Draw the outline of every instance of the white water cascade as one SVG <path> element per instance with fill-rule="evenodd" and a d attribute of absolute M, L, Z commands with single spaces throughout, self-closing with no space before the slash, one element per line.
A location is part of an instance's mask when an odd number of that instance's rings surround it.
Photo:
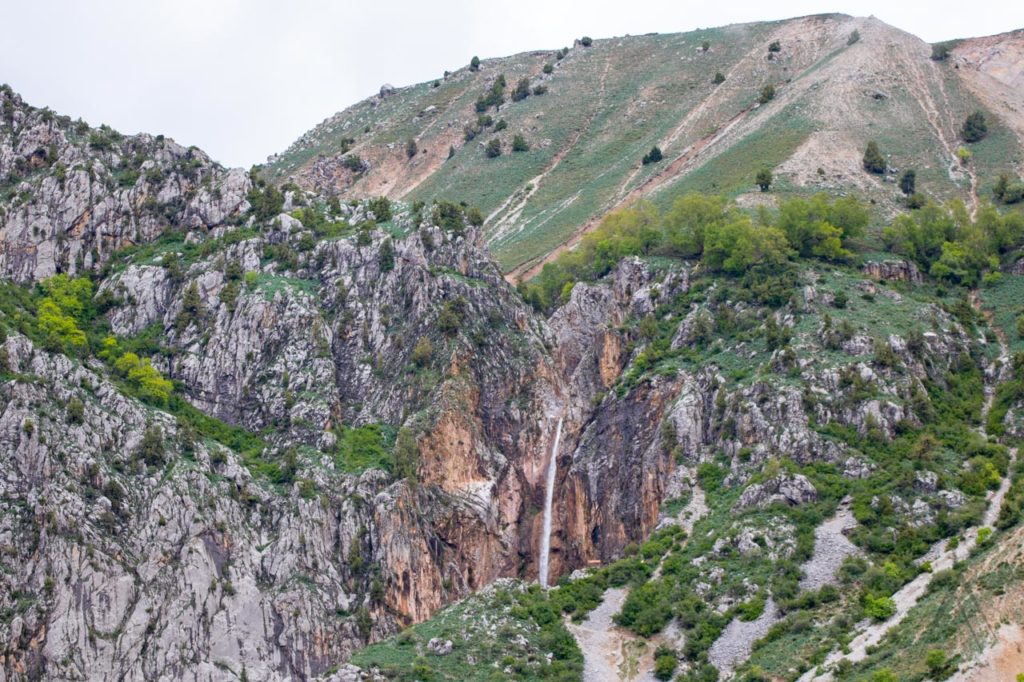
<path fill-rule="evenodd" d="M 555 437 L 546 476 L 545 501 L 542 532 L 540 540 L 540 549 L 538 575 L 538 582 L 543 589 L 548 587 L 548 571 L 552 517 L 553 490 L 557 471 L 557 459 L 562 426 L 562 419 L 560 418 L 557 425 Z"/>

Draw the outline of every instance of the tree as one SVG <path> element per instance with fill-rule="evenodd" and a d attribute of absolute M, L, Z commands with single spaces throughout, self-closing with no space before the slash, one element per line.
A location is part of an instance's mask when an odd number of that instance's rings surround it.
<path fill-rule="evenodd" d="M 850 33 L 847 41 L 847 45 L 852 45 L 860 41 L 860 37 L 859 31 L 855 29 L 855 30 Z"/>
<path fill-rule="evenodd" d="M 513 139 L 512 146 L 512 152 L 524 152 L 529 150 L 529 146 L 522 134 L 516 134 Z"/>
<path fill-rule="evenodd" d="M 769 44 L 768 51 L 771 53 L 777 53 L 781 51 L 781 46 L 780 42 L 776 40 Z"/>
<path fill-rule="evenodd" d="M 986 136 L 988 131 L 987 124 L 984 114 L 980 111 L 975 111 L 966 118 L 961 130 L 961 136 L 964 141 L 969 143 L 978 142 Z"/>
<path fill-rule="evenodd" d="M 759 96 L 758 102 L 761 104 L 765 104 L 770 101 L 774 99 L 775 95 L 775 87 L 771 84 L 766 84 L 762 89 Z"/>
<path fill-rule="evenodd" d="M 912 169 L 907 169 L 902 175 L 900 179 L 899 184 L 901 191 L 907 196 L 913 195 L 916 190 L 916 172 Z"/>
<path fill-rule="evenodd" d="M 589 36 L 585 36 L 580 39 L 581 46 L 586 47 L 591 47 L 593 41 L 592 40 Z"/>
<path fill-rule="evenodd" d="M 473 56 L 470 62 L 470 70 L 474 72 L 478 71 L 480 64 L 480 60 L 477 56 Z"/>
<path fill-rule="evenodd" d="M 762 192 L 768 192 L 771 184 L 772 184 L 773 178 L 771 170 L 767 168 L 762 168 L 757 173 L 755 182 L 760 188 Z"/>
<path fill-rule="evenodd" d="M 517 102 L 522 100 L 529 96 L 530 90 L 529 79 L 525 77 L 518 80 L 516 86 L 514 89 L 511 96 L 513 102 Z"/>
<path fill-rule="evenodd" d="M 725 82 L 726 79 L 723 73 L 719 71 L 714 74 L 713 83 L 715 85 L 719 85 Z"/>
<path fill-rule="evenodd" d="M 413 138 L 408 138 L 406 145 L 406 152 L 407 158 L 412 159 L 417 155 L 418 151 L 418 146 L 416 140 Z"/>
<path fill-rule="evenodd" d="M 943 61 L 948 58 L 951 47 L 949 43 L 932 44 L 932 52 L 931 59 L 937 61 Z"/>
<path fill-rule="evenodd" d="M 394 249 L 390 236 L 382 242 L 379 254 L 379 264 L 381 272 L 385 273 L 393 270 L 395 262 Z"/>
<path fill-rule="evenodd" d="M 125 352 L 114 364 L 114 369 L 126 382 L 131 390 L 144 401 L 161 406 L 165 406 L 173 389 L 173 383 L 162 376 L 158 370 L 153 367 L 149 358 L 141 358 L 133 352 Z"/>
<path fill-rule="evenodd" d="M 702 52 L 708 52 L 710 48 L 710 41 L 706 40 L 702 42 L 702 47 L 701 45 Z"/>
<path fill-rule="evenodd" d="M 875 174 L 884 174 L 887 168 L 887 164 L 881 153 L 877 143 L 873 140 L 868 142 L 863 159 L 863 167 L 869 172 Z"/>
<path fill-rule="evenodd" d="M 642 159 L 642 165 L 648 165 L 652 163 L 660 162 L 663 158 L 662 152 L 658 146 L 654 146 Z"/>
<path fill-rule="evenodd" d="M 501 144 L 499 138 L 492 138 L 487 144 L 485 148 L 485 153 L 488 158 L 494 158 L 499 157 L 502 153 Z"/>
<path fill-rule="evenodd" d="M 719 271 L 734 275 L 742 275 L 752 268 L 764 265 L 769 271 L 778 269 L 788 261 L 790 252 L 784 232 L 772 226 L 756 226 L 748 216 L 739 215 L 726 223 L 709 225 L 705 233 L 704 250 L 704 261 L 711 271 Z"/>
<path fill-rule="evenodd" d="M 542 72 L 545 74 L 550 74 L 552 73 L 554 68 L 552 64 L 551 63 L 547 63 L 542 67 Z"/>

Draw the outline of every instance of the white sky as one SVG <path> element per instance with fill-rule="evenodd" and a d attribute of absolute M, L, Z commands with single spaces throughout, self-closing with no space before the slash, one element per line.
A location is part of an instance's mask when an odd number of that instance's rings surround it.
<path fill-rule="evenodd" d="M 195 144 L 226 165 L 246 167 L 286 148 L 294 139 L 329 115 L 376 92 L 385 81 L 398 86 L 429 80 L 465 64 L 474 53 L 483 58 L 536 49 L 556 49 L 585 34 L 595 38 L 652 32 L 668 33 L 739 22 L 775 19 L 824 12 L 871 15 L 932 42 L 953 38 L 993 34 L 1024 27 L 1024 1 L 1016 0 L 836 0 L 830 3 L 810 0 L 572 0 L 378 0 L 374 2 L 291 0 L 0 0 L 0 82 L 7 82 L 30 103 L 97 124 L 106 123 L 126 133 L 163 133 L 184 144 Z"/>

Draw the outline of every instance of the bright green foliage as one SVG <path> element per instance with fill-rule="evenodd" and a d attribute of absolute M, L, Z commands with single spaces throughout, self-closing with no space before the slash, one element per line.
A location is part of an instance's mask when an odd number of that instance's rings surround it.
<path fill-rule="evenodd" d="M 867 594 L 864 598 L 864 607 L 865 615 L 879 621 L 886 620 L 896 613 L 896 606 L 894 601 L 888 596 L 874 596 Z"/>
<path fill-rule="evenodd" d="M 890 249 L 913 260 L 920 266 L 934 276 L 957 284 L 976 285 L 986 271 L 997 271 L 999 264 L 999 254 L 1005 253 L 1019 245 L 1024 239 L 1024 216 L 1018 213 L 1001 214 L 990 206 L 982 206 L 973 221 L 961 202 L 952 202 L 945 207 L 930 203 L 912 214 L 899 216 L 883 232 L 883 240 Z"/>
<path fill-rule="evenodd" d="M 48 349 L 58 351 L 76 352 L 84 349 L 87 345 L 86 335 L 77 325 L 73 317 L 62 312 L 58 305 L 49 297 L 40 302 L 37 313 L 40 330 L 45 335 L 45 344 Z"/>
<path fill-rule="evenodd" d="M 85 278 L 71 278 L 64 274 L 59 274 L 40 282 L 40 289 L 46 294 L 37 307 L 37 317 L 40 331 L 43 335 L 46 347 L 51 350 L 61 352 L 82 352 L 87 346 L 87 337 L 79 326 L 89 321 L 93 315 L 91 282 Z"/>
<path fill-rule="evenodd" d="M 790 245 L 803 257 L 815 257 L 836 261 L 848 260 L 853 255 L 844 246 L 852 239 L 862 235 L 869 218 L 865 208 L 852 198 L 842 198 L 831 203 L 824 194 L 819 194 L 809 200 L 797 198 L 784 202 L 781 206 L 775 224 L 785 235 Z"/>
<path fill-rule="evenodd" d="M 164 378 L 152 365 L 148 358 L 141 358 L 133 352 L 125 352 L 114 364 L 114 368 L 117 373 L 124 378 L 129 387 L 142 399 L 148 402 L 162 406 L 166 405 L 173 388 L 172 382 Z"/>
<path fill-rule="evenodd" d="M 709 226 L 705 237 L 703 262 L 713 271 L 719 271 L 734 275 L 740 275 L 755 267 L 766 266 L 770 269 L 780 267 L 788 261 L 791 252 L 783 232 L 775 227 L 757 225 L 747 216 L 740 216 L 724 224 Z"/>

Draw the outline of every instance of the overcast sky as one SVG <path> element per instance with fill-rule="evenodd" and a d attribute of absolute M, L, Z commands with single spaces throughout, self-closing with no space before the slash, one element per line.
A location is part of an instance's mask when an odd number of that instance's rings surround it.
<path fill-rule="evenodd" d="M 127 134 L 142 131 L 165 134 L 186 145 L 195 144 L 226 165 L 248 167 L 285 148 L 301 134 L 331 114 L 376 92 L 384 82 L 400 86 L 432 79 L 464 65 L 475 53 L 482 58 L 570 45 L 577 36 L 607 37 L 652 32 L 670 33 L 704 27 L 825 12 L 872 15 L 932 42 L 957 37 L 985 35 L 1024 27 L 1024 2 L 1018 0 L 844 1 L 779 0 L 763 1 L 527 0 L 349 0 L 334 2 L 307 0 L 0 0 L 0 82 L 7 82 L 30 103 L 97 124 L 107 123 Z"/>

